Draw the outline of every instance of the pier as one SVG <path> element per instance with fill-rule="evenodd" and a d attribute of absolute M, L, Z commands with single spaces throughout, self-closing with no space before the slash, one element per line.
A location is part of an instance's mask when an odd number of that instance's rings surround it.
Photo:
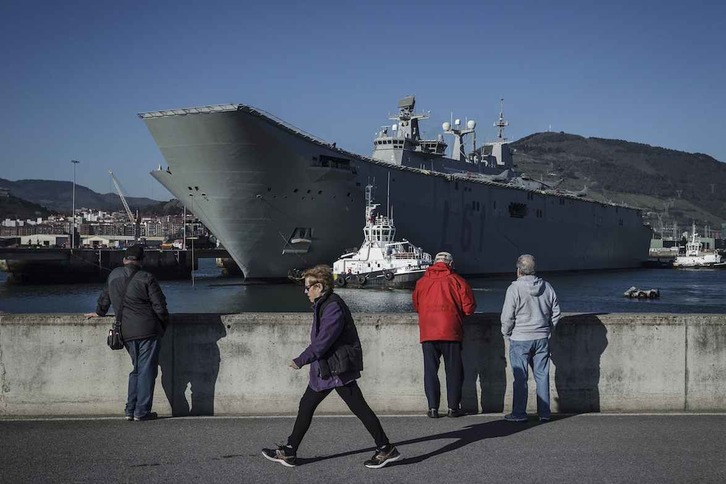
<path fill-rule="evenodd" d="M 726 479 L 726 440 L 722 436 L 726 415 L 681 414 L 637 415 L 594 414 L 557 416 L 547 424 L 505 422 L 501 414 L 467 416 L 455 419 L 429 419 L 424 416 L 381 416 L 381 424 L 404 458 L 380 470 L 365 469 L 362 462 L 373 454 L 373 441 L 356 417 L 315 417 L 298 454 L 297 467 L 290 470 L 261 457 L 260 450 L 286 438 L 295 418 L 263 417 L 206 417 L 164 418 L 150 422 L 127 422 L 119 418 L 0 420 L 0 465 L 5 483 L 44 482 L 247 483 L 324 482 L 377 483 L 467 482 L 506 483 L 552 482 L 563 483 L 718 483 Z M 334 392 L 326 400 L 339 400 Z M 143 439 L 143 452 L 139 450 L 139 441 Z"/>
<path fill-rule="evenodd" d="M 98 249 L 86 248 L 76 249 L 41 247 L 15 247 L 13 248 L 0 248 L 0 270 L 10 273 L 10 279 L 14 282 L 47 283 L 54 282 L 104 281 L 112 269 L 123 264 L 124 249 Z M 159 279 L 183 279 L 191 277 L 192 267 L 197 268 L 198 260 L 202 258 L 230 258 L 229 252 L 224 249 L 198 249 L 192 250 L 170 249 L 145 249 L 144 269 L 152 273 Z"/>
<path fill-rule="evenodd" d="M 83 481 L 208 482 L 262 482 L 343 480 L 347 482 L 373 482 L 381 472 L 381 482 L 416 482 L 456 478 L 468 482 L 556 481 L 563 482 L 723 482 L 726 472 L 722 457 L 726 444 L 721 434 L 726 420 L 726 314 L 565 314 L 552 338 L 552 422 L 541 423 L 534 417 L 525 423 L 505 422 L 502 417 L 511 407 L 511 373 L 507 360 L 507 343 L 501 336 L 497 314 L 476 314 L 466 320 L 464 348 L 465 379 L 462 405 L 469 415 L 459 418 L 427 419 L 416 314 L 354 314 L 364 350 L 365 369 L 359 383 L 391 440 L 405 458 L 377 472 L 361 465 L 374 451 L 369 434 L 334 393 L 323 402 L 298 453 L 298 468 L 288 469 L 265 460 L 259 452 L 288 436 L 300 396 L 308 381 L 307 367 L 297 372 L 285 364 L 309 342 L 310 313 L 247 313 L 243 314 L 175 314 L 163 340 L 154 407 L 161 415 L 158 421 L 129 423 L 122 418 L 129 362 L 125 351 L 110 351 L 103 342 L 112 318 L 85 319 L 81 314 L 0 314 L 0 434 L 0 466 L 7 482 Z M 534 386 L 531 382 L 528 412 L 536 416 Z M 512 465 L 513 454 L 519 462 L 536 463 L 536 475 L 531 465 Z M 136 445 L 142 434 L 146 446 L 141 454 Z"/>

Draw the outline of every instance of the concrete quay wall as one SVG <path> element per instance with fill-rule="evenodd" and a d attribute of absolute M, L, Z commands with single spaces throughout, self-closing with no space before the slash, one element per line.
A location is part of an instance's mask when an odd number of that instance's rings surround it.
<path fill-rule="evenodd" d="M 551 387 L 553 412 L 726 411 L 726 315 L 680 314 L 566 314 L 551 341 L 552 358 Z M 311 315 L 306 313 L 249 313 L 241 314 L 175 314 L 163 342 L 154 409 L 165 415 L 261 415 L 294 414 L 307 382 L 308 368 L 296 371 L 286 365 L 308 345 Z M 112 318 L 85 319 L 82 315 L 0 314 L 0 416 L 29 416 L 120 415 L 123 410 L 130 361 L 126 351 L 111 351 L 104 343 Z M 423 388 L 422 357 L 415 314 L 354 314 L 364 349 L 365 370 L 359 382 L 370 405 L 379 413 L 423 413 L 427 406 Z M 463 407 L 470 412 L 502 412 L 511 408 L 512 377 L 508 364 L 508 343 L 501 335 L 497 314 L 477 314 L 467 319 L 464 348 L 465 372 Z M 320 413 L 348 413 L 345 405 L 333 394 L 320 406 Z M 530 376 L 529 411 L 535 412 L 534 384 Z M 441 366 L 442 410 L 446 407 L 444 374 Z"/>

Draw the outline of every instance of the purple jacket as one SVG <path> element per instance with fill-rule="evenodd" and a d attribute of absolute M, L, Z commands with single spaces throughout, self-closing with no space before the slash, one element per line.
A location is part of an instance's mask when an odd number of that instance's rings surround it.
<path fill-rule="evenodd" d="M 299 356 L 293 360 L 297 366 L 301 368 L 305 365 L 310 364 L 310 377 L 309 386 L 315 391 L 321 391 L 343 386 L 361 377 L 360 371 L 353 371 L 339 376 L 334 375 L 327 379 L 322 379 L 320 375 L 320 369 L 318 361 L 331 347 L 341 335 L 345 326 L 345 319 L 343 308 L 336 302 L 332 302 L 324 307 L 321 315 L 318 309 L 330 295 L 330 291 L 317 298 L 313 305 L 313 319 L 311 331 L 311 343 Z"/>

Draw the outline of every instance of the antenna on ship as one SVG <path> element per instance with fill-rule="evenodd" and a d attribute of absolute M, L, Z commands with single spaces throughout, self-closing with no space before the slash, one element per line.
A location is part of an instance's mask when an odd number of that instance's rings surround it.
<path fill-rule="evenodd" d="M 509 123 L 504 120 L 503 111 L 503 97 L 500 100 L 500 112 L 498 121 L 494 123 L 494 126 L 498 128 L 498 141 L 505 141 L 506 139 L 504 136 L 504 129 Z"/>
<path fill-rule="evenodd" d="M 391 215 L 390 196 L 390 171 L 388 171 L 387 174 L 387 216 L 390 220 Z"/>

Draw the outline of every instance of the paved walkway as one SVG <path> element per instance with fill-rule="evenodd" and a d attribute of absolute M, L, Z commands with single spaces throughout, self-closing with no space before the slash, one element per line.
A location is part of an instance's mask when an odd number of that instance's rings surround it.
<path fill-rule="evenodd" d="M 379 470 L 365 469 L 361 463 L 373 454 L 372 441 L 356 418 L 317 416 L 299 451 L 298 467 L 290 469 L 263 459 L 259 449 L 284 440 L 292 428 L 293 418 L 171 418 L 148 422 L 127 422 L 121 419 L 25 420 L 0 420 L 0 481 L 9 483 L 30 482 L 291 482 L 415 482 L 419 483 L 474 482 L 512 483 L 653 482 L 726 482 L 726 415 L 585 415 L 555 418 L 552 422 L 519 424 L 504 422 L 500 416 L 482 415 L 433 420 L 418 416 L 382 417 L 383 426 L 406 459 Z"/>

